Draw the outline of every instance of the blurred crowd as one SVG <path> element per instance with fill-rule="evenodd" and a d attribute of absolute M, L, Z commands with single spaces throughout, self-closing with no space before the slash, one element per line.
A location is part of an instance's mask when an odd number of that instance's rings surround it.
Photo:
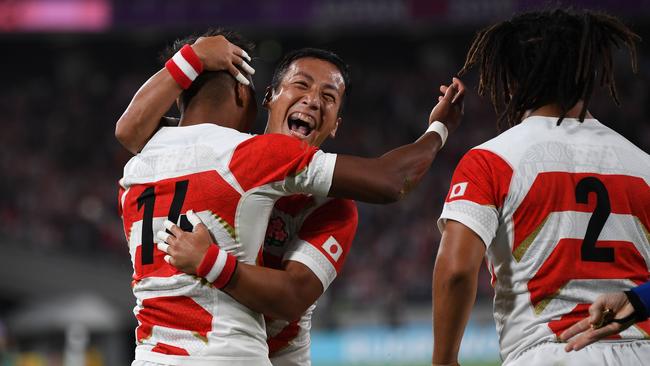
<path fill-rule="evenodd" d="M 43 252 L 62 252 L 129 262 L 128 251 L 117 209 L 117 182 L 130 155 L 116 141 L 113 134 L 115 123 L 140 85 L 159 68 L 157 53 L 177 35 L 153 35 L 137 38 L 133 35 L 118 34 L 110 36 L 28 36 L 1 41 L 7 55 L 21 55 L 3 60 L 2 80 L 10 86 L 0 89 L 0 107 L 2 111 L 0 203 L 0 240 L 3 245 L 27 246 Z M 399 308 L 406 304 L 430 304 L 431 274 L 440 236 L 435 224 L 443 203 L 454 167 L 465 151 L 496 134 L 495 115 L 487 101 L 476 96 L 476 75 L 466 77 L 468 88 L 465 123 L 450 138 L 422 184 L 404 201 L 386 206 L 359 204 L 360 222 L 356 239 L 342 274 L 329 290 L 324 301 L 331 312 L 340 307 L 383 309 L 391 322 L 401 322 Z M 351 66 L 352 84 L 337 138 L 323 145 L 325 151 L 374 156 L 415 139 L 426 129 L 428 114 L 437 100 L 438 86 L 449 81 L 462 65 L 473 30 L 459 30 L 443 36 L 372 35 L 349 38 L 285 38 L 273 43 L 282 53 L 302 45 L 329 48 L 340 54 Z M 650 52 L 641 50 L 638 75 L 632 74 L 625 54 L 619 59 L 618 88 L 622 107 L 617 109 L 603 92 L 593 100 L 592 114 L 646 150 L 650 152 L 649 96 Z M 268 83 L 279 52 L 260 49 L 261 56 L 254 63 L 259 98 Z M 481 273 L 478 301 L 490 303 L 492 294 L 488 273 L 484 269 Z M 267 115 L 261 108 L 256 131 L 261 132 Z"/>

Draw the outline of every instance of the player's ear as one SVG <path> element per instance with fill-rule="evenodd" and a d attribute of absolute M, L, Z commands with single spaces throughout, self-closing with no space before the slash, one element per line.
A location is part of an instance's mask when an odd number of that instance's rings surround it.
<path fill-rule="evenodd" d="M 271 86 L 267 86 L 262 103 L 262 105 L 264 108 L 268 108 L 268 104 L 270 103 L 272 97 L 273 91 L 272 87 Z"/>
<path fill-rule="evenodd" d="M 331 130 L 329 134 L 331 138 L 335 138 L 336 137 L 336 133 L 339 126 L 342 122 L 342 118 L 340 117 L 338 117 L 336 121 L 335 127 Z"/>
<path fill-rule="evenodd" d="M 244 100 L 247 96 L 249 91 L 247 90 L 248 86 L 242 84 L 242 83 L 237 82 L 233 85 L 235 85 L 235 98 L 236 104 L 239 108 L 240 107 L 244 106 L 246 101 Z"/>

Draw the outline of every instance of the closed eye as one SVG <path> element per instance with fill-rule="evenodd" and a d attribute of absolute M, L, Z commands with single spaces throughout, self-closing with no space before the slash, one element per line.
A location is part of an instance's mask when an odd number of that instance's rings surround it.
<path fill-rule="evenodd" d="M 336 101 L 336 97 L 334 95 L 330 94 L 325 94 L 324 97 L 327 101 L 332 103 Z"/>
<path fill-rule="evenodd" d="M 294 85 L 297 85 L 299 88 L 304 89 L 308 88 L 308 86 L 307 82 L 303 81 L 298 81 L 294 82 Z"/>

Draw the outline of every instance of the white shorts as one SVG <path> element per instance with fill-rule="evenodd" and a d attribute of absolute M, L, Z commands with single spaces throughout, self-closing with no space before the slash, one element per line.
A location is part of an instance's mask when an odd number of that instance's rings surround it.
<path fill-rule="evenodd" d="M 564 348 L 566 344 L 562 343 L 545 343 L 532 347 L 513 360 L 502 365 L 505 366 L 562 366 L 566 365 L 613 366 L 642 366 L 650 364 L 650 340 L 624 341 L 610 342 L 604 341 L 598 342 L 586 347 L 579 351 L 566 352 Z"/>
<path fill-rule="evenodd" d="M 148 361 L 138 360 L 134 360 L 131 365 L 132 366 L 168 366 L 163 364 Z"/>

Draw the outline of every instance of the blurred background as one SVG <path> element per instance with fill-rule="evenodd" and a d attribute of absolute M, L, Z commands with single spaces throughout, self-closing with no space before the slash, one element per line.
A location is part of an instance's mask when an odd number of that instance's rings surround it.
<path fill-rule="evenodd" d="M 0 365 L 128 365 L 133 358 L 135 320 L 132 313 L 134 302 L 130 289 L 131 263 L 116 206 L 118 180 L 129 155 L 114 139 L 114 125 L 141 83 L 162 67 L 157 55 L 176 38 L 218 25 L 238 30 L 257 43 L 253 64 L 258 91 L 265 88 L 280 57 L 289 50 L 306 46 L 326 48 L 339 54 L 351 67 L 352 79 L 343 122 L 336 139 L 325 143 L 324 150 L 372 157 L 416 138 L 424 131 L 441 83 L 448 83 L 462 65 L 469 43 L 477 30 L 490 23 L 545 4 L 530 0 L 352 0 L 348 1 L 296 0 L 181 1 L 173 0 L 0 0 L 0 47 L 2 54 L 0 101 L 1 125 L 0 150 Z M 467 76 L 466 118 L 458 131 L 450 139 L 420 187 L 404 201 L 387 206 L 360 205 L 359 230 L 343 272 L 322 298 L 314 316 L 313 359 L 315 365 L 427 365 L 431 354 L 431 275 L 440 235 L 435 225 L 455 164 L 468 149 L 496 135 L 495 116 L 487 101 L 476 96 L 476 74 Z M 602 91 L 592 102 L 592 114 L 645 150 L 650 151 L 650 48 L 641 43 L 638 74 L 632 74 L 627 53 L 618 54 L 618 88 L 622 105 L 618 109 Z M 491 310 L 493 292 L 486 269 L 482 270 L 474 314 L 463 341 L 461 363 L 472 365 L 498 365 L 498 346 Z M 645 40 L 650 39 L 650 0 L 588 0 L 558 3 L 605 10 L 624 18 Z M 261 108 L 255 131 L 262 133 L 267 114 Z"/>

